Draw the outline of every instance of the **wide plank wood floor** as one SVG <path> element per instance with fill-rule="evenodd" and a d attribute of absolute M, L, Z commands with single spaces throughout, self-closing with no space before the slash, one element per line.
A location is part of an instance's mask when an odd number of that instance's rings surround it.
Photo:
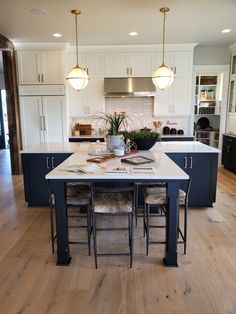
<path fill-rule="evenodd" d="M 9 170 L 9 157 L 6 150 L 0 150 L 0 314 L 7 314 L 39 313 L 72 314 L 76 313 L 119 314 L 143 313 L 148 314 L 178 314 L 188 313 L 211 314 L 236 313 L 236 175 L 224 169 L 219 170 L 218 178 L 217 201 L 213 208 L 195 209 L 189 209 L 189 240 L 186 257 L 183 253 L 183 247 L 179 245 L 179 268 L 167 268 L 163 266 L 162 260 L 165 248 L 161 245 L 151 245 L 149 257 L 145 257 L 145 242 L 142 236 L 142 222 L 140 217 L 135 233 L 134 263 L 132 270 L 128 266 L 128 257 L 107 257 L 98 259 L 99 268 L 95 270 L 93 256 L 89 257 L 87 253 L 87 246 L 71 246 L 72 261 L 69 267 L 59 267 L 55 265 L 55 257 L 51 252 L 49 232 L 49 211 L 47 207 L 28 207 L 24 200 L 22 176 L 11 176 Z M 120 234 L 110 235 L 106 234 L 99 237 L 100 247 L 105 247 L 105 241 L 112 247 L 123 248 L 124 243 L 119 245 Z M 79 236 L 75 230 L 71 236 Z M 160 229 L 156 236 L 162 237 Z M 102 221 L 102 225 L 110 221 Z"/>

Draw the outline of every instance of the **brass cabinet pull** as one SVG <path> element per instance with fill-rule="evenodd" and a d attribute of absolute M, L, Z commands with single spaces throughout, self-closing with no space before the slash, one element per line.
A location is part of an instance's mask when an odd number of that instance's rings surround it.
<path fill-rule="evenodd" d="M 44 75 L 43 74 L 41 75 L 42 81 L 43 83 L 44 81 Z"/>
<path fill-rule="evenodd" d="M 132 66 L 130 69 L 130 75 L 134 75 L 132 73 Z"/>
<path fill-rule="evenodd" d="M 38 74 L 38 82 L 40 82 L 40 74 Z"/>
<path fill-rule="evenodd" d="M 127 75 L 129 75 L 129 68 L 127 66 Z"/>

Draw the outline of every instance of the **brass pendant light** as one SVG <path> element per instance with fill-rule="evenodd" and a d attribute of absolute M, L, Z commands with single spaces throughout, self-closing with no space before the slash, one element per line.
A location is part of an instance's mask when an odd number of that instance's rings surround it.
<path fill-rule="evenodd" d="M 165 65 L 164 61 L 165 43 L 165 27 L 166 11 L 167 13 L 170 9 L 168 7 L 164 7 L 160 9 L 160 12 L 164 14 L 163 23 L 163 40 L 162 44 L 163 48 L 162 55 L 162 65 L 155 69 L 154 74 L 153 72 L 152 80 L 155 86 L 162 90 L 163 90 L 169 87 L 173 83 L 174 79 L 174 74 L 171 68 Z"/>
<path fill-rule="evenodd" d="M 70 72 L 67 78 L 66 78 L 69 82 L 72 87 L 76 90 L 79 91 L 83 89 L 87 86 L 89 79 L 87 72 L 82 68 L 79 66 L 78 61 L 78 33 L 77 18 L 81 13 L 81 11 L 75 9 L 70 12 L 75 15 L 76 35 L 76 58 L 77 64 Z"/>

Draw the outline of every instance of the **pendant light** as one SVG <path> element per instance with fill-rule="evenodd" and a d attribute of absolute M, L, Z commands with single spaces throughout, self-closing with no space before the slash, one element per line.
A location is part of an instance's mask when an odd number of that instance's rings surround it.
<path fill-rule="evenodd" d="M 165 27 L 166 11 L 167 13 L 170 9 L 168 7 L 164 7 L 160 9 L 160 12 L 164 14 L 163 25 L 163 40 L 162 47 L 163 45 L 162 58 L 162 65 L 155 69 L 154 74 L 153 72 L 152 80 L 155 86 L 162 90 L 163 90 L 169 87 L 173 83 L 174 79 L 174 74 L 171 68 L 165 65 L 164 60 L 164 55 L 165 49 L 164 51 L 165 39 Z"/>
<path fill-rule="evenodd" d="M 87 86 L 89 79 L 87 72 L 82 68 L 79 66 L 78 61 L 78 35 L 77 18 L 81 13 L 81 11 L 75 9 L 70 12 L 75 15 L 76 35 L 76 58 L 77 64 L 70 72 L 67 78 L 66 78 L 69 82 L 72 87 L 76 90 L 79 91 L 83 89 Z"/>

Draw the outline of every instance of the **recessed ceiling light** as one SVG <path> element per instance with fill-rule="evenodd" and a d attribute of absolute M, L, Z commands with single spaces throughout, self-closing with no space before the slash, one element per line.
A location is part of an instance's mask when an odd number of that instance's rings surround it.
<path fill-rule="evenodd" d="M 41 15 L 41 16 L 49 14 L 47 13 L 49 12 L 45 9 L 38 8 L 34 8 L 30 10 L 31 14 L 37 15 Z"/>
<path fill-rule="evenodd" d="M 227 28 L 225 30 L 224 28 L 221 32 L 223 33 L 227 33 L 231 32 L 231 29 Z"/>
<path fill-rule="evenodd" d="M 53 36 L 57 38 L 62 37 L 62 34 L 58 33 L 54 33 Z"/>
<path fill-rule="evenodd" d="M 137 36 L 139 34 L 136 32 L 130 32 L 129 35 L 132 36 Z"/>

